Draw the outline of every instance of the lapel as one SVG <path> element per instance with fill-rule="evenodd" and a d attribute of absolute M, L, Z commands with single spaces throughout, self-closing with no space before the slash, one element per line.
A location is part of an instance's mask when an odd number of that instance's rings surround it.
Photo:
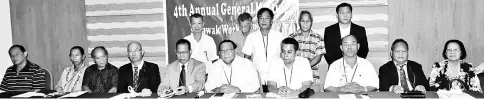
<path fill-rule="evenodd" d="M 356 37 L 356 32 L 354 30 L 356 26 L 356 25 L 351 22 L 350 27 L 350 35 L 352 35 Z"/>
<path fill-rule="evenodd" d="M 391 63 L 393 65 L 389 66 L 389 71 L 396 71 L 394 72 L 389 72 L 390 74 L 389 73 L 390 76 L 389 81 L 394 82 L 396 84 L 400 83 L 399 82 L 399 78 L 398 73 L 399 71 L 397 67 L 396 69 L 396 66 L 392 60 Z"/>
<path fill-rule="evenodd" d="M 179 82 L 180 68 L 179 70 L 180 63 L 177 61 L 179 60 L 175 61 L 175 65 L 170 67 L 172 68 L 170 69 L 172 69 L 169 74 L 170 74 L 170 82 L 172 86 L 172 88 L 175 88 L 179 86 Z"/>
<path fill-rule="evenodd" d="M 335 32 L 336 30 L 335 35 L 335 39 L 340 40 L 337 42 L 341 43 L 341 33 L 339 23 L 336 23 L 336 27 Z M 349 31 L 351 32 L 351 30 Z M 339 45 L 341 45 L 340 43 Z M 350 34 L 351 34 L 352 33 L 350 33 Z"/>
<path fill-rule="evenodd" d="M 132 68 L 133 68 L 131 62 L 128 66 L 128 68 L 126 72 L 130 75 L 127 77 L 128 82 L 127 80 L 129 86 L 133 86 L 133 77 L 134 79 L 133 74 L 134 74 Z"/>
<path fill-rule="evenodd" d="M 410 61 L 407 62 L 407 66 L 406 69 L 407 67 L 407 72 L 406 73 L 410 82 L 413 87 L 414 85 L 414 76 L 413 72 L 409 72 L 414 70 L 410 70 L 413 69 L 409 66 L 411 66 Z"/>
<path fill-rule="evenodd" d="M 191 76 L 193 72 L 193 70 L 195 66 L 195 61 L 192 59 L 190 59 L 189 62 L 187 69 L 188 69 L 187 72 L 187 79 L 189 75 L 190 76 Z"/>

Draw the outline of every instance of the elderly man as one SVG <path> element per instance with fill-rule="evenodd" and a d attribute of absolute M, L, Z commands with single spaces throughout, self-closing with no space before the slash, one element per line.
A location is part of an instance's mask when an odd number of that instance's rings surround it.
<path fill-rule="evenodd" d="M 331 65 L 326 78 L 324 87 L 325 91 L 332 92 L 350 92 L 354 93 L 372 91 L 376 91 L 379 86 L 379 80 L 375 70 L 372 64 L 367 60 L 356 55 L 360 46 L 356 38 L 352 35 L 349 35 L 342 38 L 342 44 L 340 48 L 343 52 L 343 58 L 338 59 Z"/>
<path fill-rule="evenodd" d="M 242 13 L 237 17 L 237 21 L 239 26 L 239 31 L 237 31 L 231 34 L 229 39 L 236 43 L 236 45 L 240 46 L 235 49 L 236 54 L 242 57 L 246 56 L 244 55 L 246 54 L 242 53 L 242 48 L 240 47 L 243 47 L 246 41 L 247 36 L 253 31 L 252 28 L 252 16 L 248 13 Z"/>
<path fill-rule="evenodd" d="M 192 52 L 191 56 L 194 60 L 195 59 L 204 63 L 206 67 L 206 73 L 208 73 L 211 69 L 210 70 L 212 62 L 212 61 L 217 60 L 218 57 L 216 51 L 216 45 L 212 37 L 203 33 L 204 23 L 203 17 L 200 13 L 195 13 L 189 17 L 190 19 L 190 28 L 192 33 L 184 38 L 190 42 L 192 49 L 190 49 Z"/>
<path fill-rule="evenodd" d="M 413 91 L 413 90 L 425 92 L 429 88 L 429 84 L 427 79 L 422 69 L 422 65 L 414 61 L 408 60 L 408 45 L 406 41 L 402 39 L 396 39 L 391 46 L 391 50 L 390 55 L 392 60 L 380 67 L 379 71 L 380 87 L 379 85 L 380 91 L 390 91 L 398 94 L 407 91 Z"/>
<path fill-rule="evenodd" d="M 20 45 L 14 45 L 9 48 L 9 53 L 11 60 L 14 65 L 9 67 L 6 71 L 4 77 L 0 86 L 0 90 L 7 91 L 23 92 L 32 91 L 39 91 L 46 88 L 45 71 L 39 66 L 31 62 L 27 59 L 28 54 L 24 47 Z"/>
<path fill-rule="evenodd" d="M 259 87 L 259 81 L 256 69 L 252 66 L 252 62 L 249 60 L 236 55 L 235 48 L 236 50 L 237 46 L 233 41 L 229 40 L 225 40 L 220 43 L 218 48 L 220 57 L 221 60 L 216 61 L 213 65 L 214 69 L 209 75 L 205 88 L 208 91 L 219 93 L 233 93 L 237 92 L 252 93 L 256 91 Z"/>
<path fill-rule="evenodd" d="M 144 61 L 143 58 L 145 52 L 144 51 L 141 44 L 138 42 L 133 42 L 129 44 L 128 45 L 127 50 L 127 54 L 130 61 L 131 62 L 120 67 L 119 71 L 120 73 L 118 79 L 119 77 L 118 84 L 118 93 L 128 93 L 129 91 L 128 86 L 131 86 L 132 90 L 136 92 L 140 92 L 145 89 L 149 90 L 152 92 L 156 92 L 158 86 L 160 82 L 160 78 L 158 65 L 150 62 Z"/>
<path fill-rule="evenodd" d="M 84 91 L 88 91 L 88 93 L 116 93 L 117 91 L 118 77 L 118 68 L 114 66 L 108 62 L 108 51 L 103 46 L 99 46 L 94 48 L 91 52 L 91 56 L 94 60 L 95 64 L 92 65 L 87 68 L 84 75 L 82 85 L 83 85 L 83 89 Z"/>
<path fill-rule="evenodd" d="M 194 59 L 190 57 L 192 53 L 190 41 L 183 39 L 181 39 L 176 42 L 176 53 L 178 60 L 175 61 L 167 65 L 167 69 L 161 74 L 160 73 L 161 78 L 161 82 L 158 88 L 158 94 L 162 96 L 178 95 L 182 95 L 188 93 L 197 92 L 202 90 L 205 83 L 206 75 L 205 64 L 202 62 Z"/>

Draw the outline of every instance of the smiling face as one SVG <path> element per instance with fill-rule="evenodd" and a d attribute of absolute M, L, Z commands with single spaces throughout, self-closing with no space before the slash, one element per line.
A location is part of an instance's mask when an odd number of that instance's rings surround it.
<path fill-rule="evenodd" d="M 392 56 L 393 60 L 399 64 L 404 64 L 408 59 L 408 51 L 407 47 L 404 43 L 400 42 L 398 44 L 397 42 L 394 46 L 394 50 L 392 52 Z"/>
<path fill-rule="evenodd" d="M 312 20 L 310 18 L 309 14 L 303 14 L 301 15 L 300 24 L 301 30 L 306 32 L 310 30 L 312 26 Z"/>
<path fill-rule="evenodd" d="M 454 61 L 460 60 L 461 56 L 461 51 L 460 46 L 456 43 L 454 42 L 452 42 L 448 44 L 446 50 L 446 56 L 449 60 Z"/>
<path fill-rule="evenodd" d="M 339 12 L 337 14 L 338 22 L 344 24 L 349 24 L 351 21 L 352 16 L 352 12 L 348 6 L 344 7 L 340 7 L 339 9 Z"/>
<path fill-rule="evenodd" d="M 225 42 L 220 45 L 220 49 L 219 54 L 220 52 L 220 57 L 223 61 L 223 62 L 227 64 L 231 64 L 232 63 L 234 59 L 236 54 L 235 55 L 234 46 L 233 47 L 232 43 L 229 42 Z"/>
<path fill-rule="evenodd" d="M 192 17 L 190 22 L 191 30 L 193 33 L 202 33 L 202 28 L 203 30 L 204 24 L 203 19 L 200 17 Z"/>
<path fill-rule="evenodd" d="M 265 29 L 263 30 L 270 29 L 272 25 L 272 19 L 268 11 L 265 11 L 265 13 L 264 11 L 258 19 L 258 22 L 260 29 Z"/>

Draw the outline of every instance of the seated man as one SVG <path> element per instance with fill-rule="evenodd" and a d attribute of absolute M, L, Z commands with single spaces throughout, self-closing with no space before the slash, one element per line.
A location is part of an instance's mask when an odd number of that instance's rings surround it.
<path fill-rule="evenodd" d="M 185 39 L 181 39 L 176 42 L 176 52 L 177 60 L 167 65 L 165 71 L 160 74 L 161 78 L 161 82 L 158 88 L 158 95 L 162 95 L 171 94 L 171 92 L 176 92 L 175 95 L 182 95 L 188 93 L 197 92 L 202 90 L 205 83 L 206 73 L 205 64 L 190 57 L 192 53 L 190 42 Z"/>
<path fill-rule="evenodd" d="M 286 97 L 293 97 L 298 95 L 309 88 L 312 80 L 312 73 L 309 60 L 303 57 L 297 56 L 296 57 L 296 53 L 299 48 L 299 44 L 295 39 L 291 38 L 287 38 L 282 40 L 280 58 L 273 60 L 270 66 L 269 72 L 269 76 L 267 84 L 270 92 L 274 92 L 281 96 Z"/>
<path fill-rule="evenodd" d="M 330 92 L 350 92 L 354 93 L 372 91 L 376 91 L 379 86 L 379 80 L 375 70 L 372 64 L 367 60 L 356 55 L 360 46 L 356 39 L 353 35 L 349 35 L 342 38 L 342 44 L 340 47 L 343 53 L 343 58 L 341 58 L 332 63 L 328 71 L 324 86 L 325 91 Z"/>
<path fill-rule="evenodd" d="M 387 63 L 380 67 L 379 71 L 380 91 L 390 91 L 398 94 L 407 91 L 412 91 L 412 90 L 425 92 L 429 88 L 429 84 L 423 72 L 422 67 L 419 63 L 409 60 L 408 59 L 408 45 L 406 41 L 402 39 L 396 39 L 393 43 L 391 49 L 390 56 L 391 54 L 392 61 L 387 62 Z"/>
<path fill-rule="evenodd" d="M 205 85 L 205 89 L 210 92 L 223 93 L 235 93 L 237 92 L 252 93 L 259 89 L 259 81 L 256 69 L 253 66 L 251 61 L 245 58 L 236 55 L 235 48 L 236 50 L 237 46 L 234 41 L 228 40 L 223 40 L 219 45 L 219 55 L 221 60 L 216 61 L 213 65 L 212 72 L 209 73 L 208 79 Z"/>
<path fill-rule="evenodd" d="M 88 93 L 116 93 L 117 91 L 118 77 L 118 68 L 114 66 L 108 62 L 108 53 L 106 49 L 102 46 L 99 46 L 94 48 L 91 52 L 91 56 L 94 60 L 95 64 L 92 65 L 87 68 L 84 75 L 82 85 L 83 85 L 83 89 L 84 91 L 88 91 Z"/>
<path fill-rule="evenodd" d="M 119 72 L 118 89 L 118 93 L 129 93 L 128 85 L 132 87 L 133 91 L 137 92 L 141 92 L 142 90 L 147 89 L 151 91 L 152 92 L 156 92 L 158 86 L 160 82 L 160 78 L 158 65 L 147 61 L 144 61 L 143 58 L 145 52 L 144 51 L 141 44 L 138 42 L 133 42 L 129 44 L 128 43 L 127 53 L 130 63 L 124 65 L 120 67 Z"/>
<path fill-rule="evenodd" d="M 14 65 L 9 67 L 6 71 L 6 72 L 0 86 L 0 90 L 7 91 L 21 92 L 34 91 L 36 92 L 46 88 L 45 71 L 37 65 L 31 62 L 27 59 L 25 58 L 29 55 L 28 54 L 24 47 L 20 45 L 14 45 L 9 48 L 9 53 L 11 60 Z"/>

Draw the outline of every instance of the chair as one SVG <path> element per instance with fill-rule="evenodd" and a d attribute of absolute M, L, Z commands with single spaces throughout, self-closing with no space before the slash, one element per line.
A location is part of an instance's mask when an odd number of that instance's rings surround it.
<path fill-rule="evenodd" d="M 481 89 L 484 89 L 484 73 L 481 73 L 477 75 L 478 78 L 480 82 Z"/>
<path fill-rule="evenodd" d="M 51 90 L 53 90 L 52 76 L 50 72 L 51 71 L 49 71 L 46 69 L 42 69 L 45 73 L 45 79 L 46 83 L 45 81 L 46 87 L 46 89 Z"/>

